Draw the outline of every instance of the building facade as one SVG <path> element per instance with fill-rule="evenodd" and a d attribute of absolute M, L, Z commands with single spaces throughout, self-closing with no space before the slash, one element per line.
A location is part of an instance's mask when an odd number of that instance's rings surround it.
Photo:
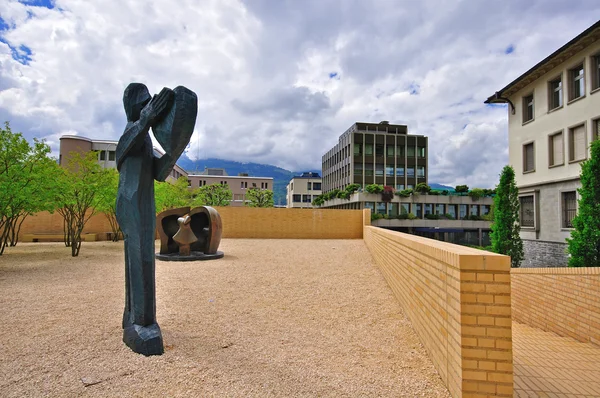
<path fill-rule="evenodd" d="M 218 184 L 227 185 L 232 192 L 232 197 L 231 206 L 244 206 L 248 201 L 246 197 L 247 190 L 253 188 L 268 190 L 273 190 L 273 177 L 252 177 L 247 175 L 229 176 L 224 169 L 208 168 L 203 173 L 195 174 L 188 174 L 187 177 L 190 188 L 196 188 L 208 185 Z"/>
<path fill-rule="evenodd" d="M 339 142 L 322 156 L 323 192 L 328 192 L 334 189 L 343 189 L 350 184 L 358 184 L 362 187 L 371 184 L 378 184 L 392 187 L 396 190 L 402 190 L 415 187 L 420 182 L 427 183 L 427 165 L 428 137 L 419 135 L 408 135 L 407 126 L 390 124 L 386 121 L 378 123 L 366 123 L 358 122 L 354 124 L 339 137 Z"/>
<path fill-rule="evenodd" d="M 287 203 L 286 207 L 291 208 L 312 208 L 312 202 L 316 197 L 322 193 L 322 179 L 318 173 L 306 172 L 300 176 L 296 176 L 292 178 L 286 187 L 286 195 Z"/>
<path fill-rule="evenodd" d="M 572 230 L 572 220 L 576 214 L 580 182 L 581 162 L 589 158 L 589 143 L 598 138 L 600 126 L 600 26 L 598 22 L 489 98 L 485 103 L 508 103 L 509 161 L 515 171 L 517 185 L 519 189 L 521 236 L 524 242 L 525 256 L 523 266 L 563 266 L 567 264 L 566 241 Z"/>

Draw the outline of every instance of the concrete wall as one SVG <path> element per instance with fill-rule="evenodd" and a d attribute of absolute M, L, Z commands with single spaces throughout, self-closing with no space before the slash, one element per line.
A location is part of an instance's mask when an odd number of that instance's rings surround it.
<path fill-rule="evenodd" d="M 363 212 L 359 210 L 288 209 L 282 208 L 259 208 L 237 207 L 217 207 L 223 223 L 223 238 L 304 239 L 362 239 Z M 51 214 L 44 211 L 26 219 L 21 230 L 21 235 L 34 233 L 51 234 L 60 234 L 64 231 L 62 217 L 57 213 Z M 111 232 L 110 226 L 106 218 L 102 213 L 92 217 L 84 229 L 84 233 L 102 233 Z"/>
<path fill-rule="evenodd" d="M 410 320 L 438 371 L 453 397 L 472 396 L 513 396 L 513 372 L 510 269 L 510 258 L 505 256 L 365 225 L 364 230 L 364 240 L 375 261 Z"/>
<path fill-rule="evenodd" d="M 223 238 L 300 239 L 362 239 L 363 212 L 359 210 L 334 210 L 310 209 L 229 207 L 217 207 L 218 212 L 221 216 L 223 224 Z"/>
<path fill-rule="evenodd" d="M 513 320 L 564 336 L 568 336 L 583 342 L 590 342 L 600 346 L 600 268 L 584 268 L 511 269 Z"/>
<path fill-rule="evenodd" d="M 567 247 L 566 242 L 553 242 L 538 240 L 531 240 L 523 239 L 524 257 L 521 267 L 527 268 L 554 267 L 566 267 L 568 262 L 568 256 L 565 251 Z"/>

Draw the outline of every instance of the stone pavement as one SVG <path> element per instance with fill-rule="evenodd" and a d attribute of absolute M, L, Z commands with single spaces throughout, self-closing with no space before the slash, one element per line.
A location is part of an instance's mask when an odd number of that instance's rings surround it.
<path fill-rule="evenodd" d="M 600 397 L 600 347 L 587 343 L 578 342 L 572 338 L 564 337 L 519 323 L 513 322 L 514 397 Z"/>

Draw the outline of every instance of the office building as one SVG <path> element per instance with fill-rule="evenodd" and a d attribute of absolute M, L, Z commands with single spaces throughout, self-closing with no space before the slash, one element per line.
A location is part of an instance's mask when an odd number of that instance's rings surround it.
<path fill-rule="evenodd" d="M 287 208 L 312 208 L 312 202 L 316 197 L 322 193 L 322 179 L 318 173 L 310 172 L 306 172 L 301 174 L 303 175 L 293 177 L 288 184 L 286 188 Z"/>

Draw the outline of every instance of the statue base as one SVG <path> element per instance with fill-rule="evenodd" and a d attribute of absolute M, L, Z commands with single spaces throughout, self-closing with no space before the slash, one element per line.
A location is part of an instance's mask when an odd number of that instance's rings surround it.
<path fill-rule="evenodd" d="M 164 351 L 161 330 L 157 323 L 146 326 L 142 326 L 134 324 L 125 328 L 123 332 L 123 340 L 126 345 L 131 348 L 132 351 L 146 356 L 157 355 L 161 355 Z"/>
<path fill-rule="evenodd" d="M 182 255 L 179 253 L 169 253 L 161 254 L 157 252 L 155 256 L 157 260 L 166 261 L 198 261 L 211 260 L 218 259 L 224 257 L 224 253 L 222 251 L 218 251 L 213 254 L 206 254 L 202 252 L 195 251 L 191 251 L 189 255 Z"/>

